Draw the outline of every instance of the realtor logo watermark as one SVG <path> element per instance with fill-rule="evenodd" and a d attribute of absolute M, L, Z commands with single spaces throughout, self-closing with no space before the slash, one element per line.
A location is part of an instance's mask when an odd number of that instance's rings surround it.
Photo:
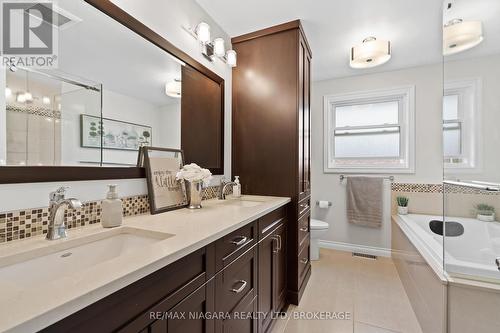
<path fill-rule="evenodd" d="M 1 12 L 2 21 L 1 46 L 2 66 L 8 66 L 46 68 L 53 68 L 57 67 L 57 27 L 53 24 L 54 18 L 53 3 L 46 1 L 2 1 Z"/>

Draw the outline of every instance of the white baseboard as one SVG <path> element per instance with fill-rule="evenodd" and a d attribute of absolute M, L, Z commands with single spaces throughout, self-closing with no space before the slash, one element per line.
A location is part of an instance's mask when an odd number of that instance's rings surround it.
<path fill-rule="evenodd" d="M 319 240 L 318 243 L 319 247 L 324 248 L 331 249 L 348 252 L 355 252 L 372 255 L 384 257 L 391 257 L 391 249 L 376 247 L 367 246 L 347 243 L 337 242 L 333 241 Z"/>

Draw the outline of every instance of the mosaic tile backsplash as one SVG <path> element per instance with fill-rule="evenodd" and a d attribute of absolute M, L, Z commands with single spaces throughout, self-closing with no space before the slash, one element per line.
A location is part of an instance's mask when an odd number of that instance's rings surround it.
<path fill-rule="evenodd" d="M 41 208 L 34 208 L 5 212 L 0 212 L 0 243 L 2 243 L 29 238 L 47 233 L 49 218 L 49 207 L 43 207 Z M 101 200 L 85 202 L 80 209 L 67 209 L 65 213 L 65 218 L 68 229 L 78 228 L 98 223 L 101 221 Z M 149 203 L 147 195 L 134 196 L 122 198 L 123 202 L 123 216 L 134 216 L 149 213 Z M 204 200 L 212 199 L 218 196 L 219 186 L 212 186 L 203 189 L 202 195 Z M 232 189 L 229 187 L 227 194 L 231 193 Z"/>

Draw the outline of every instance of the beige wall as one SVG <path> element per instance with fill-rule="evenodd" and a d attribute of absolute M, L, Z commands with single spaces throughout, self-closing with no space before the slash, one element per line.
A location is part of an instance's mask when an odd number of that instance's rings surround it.
<path fill-rule="evenodd" d="M 395 182 L 424 183 L 440 183 L 442 179 L 441 109 L 442 101 L 442 64 L 432 65 L 382 73 L 357 76 L 325 81 L 314 82 L 312 88 L 312 202 L 319 200 L 327 200 L 332 202 L 333 206 L 326 210 L 313 206 L 312 217 L 324 220 L 330 224 L 329 232 L 321 239 L 330 242 L 337 242 L 381 248 L 390 249 L 390 213 L 385 216 L 383 223 L 384 227 L 380 229 L 365 228 L 348 224 L 346 217 L 345 204 L 345 184 L 339 184 L 339 174 L 328 174 L 323 172 L 323 96 L 332 94 L 397 87 L 407 85 L 415 85 L 416 89 L 416 170 L 415 174 L 395 174 Z M 386 196 L 385 211 L 390 212 L 390 195 L 389 191 Z"/>

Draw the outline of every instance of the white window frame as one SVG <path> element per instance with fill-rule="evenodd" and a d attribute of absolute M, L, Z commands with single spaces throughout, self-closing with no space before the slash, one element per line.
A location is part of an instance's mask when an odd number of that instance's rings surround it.
<path fill-rule="evenodd" d="M 454 173 L 473 173 L 480 172 L 481 167 L 480 158 L 480 149 L 481 117 L 481 93 L 482 83 L 480 79 L 466 79 L 464 80 L 446 81 L 444 85 L 444 95 L 458 95 L 458 119 L 461 124 L 461 149 L 462 151 L 461 156 L 457 156 L 463 160 L 457 163 L 450 162 L 448 156 L 444 156 L 444 165 L 445 171 L 451 171 Z"/>
<path fill-rule="evenodd" d="M 365 91 L 331 95 L 324 96 L 324 173 L 331 173 L 415 173 L 415 85 L 409 85 L 385 89 Z M 343 158 L 335 158 L 334 154 L 335 112 L 336 107 L 355 104 L 365 104 L 377 102 L 387 102 L 396 100 L 399 102 L 400 151 L 400 158 L 398 164 L 377 164 L 377 161 L 381 162 L 382 158 L 357 158 L 355 163 L 347 165 L 345 164 L 339 165 L 336 161 Z M 392 125 L 389 127 L 398 127 Z"/>

